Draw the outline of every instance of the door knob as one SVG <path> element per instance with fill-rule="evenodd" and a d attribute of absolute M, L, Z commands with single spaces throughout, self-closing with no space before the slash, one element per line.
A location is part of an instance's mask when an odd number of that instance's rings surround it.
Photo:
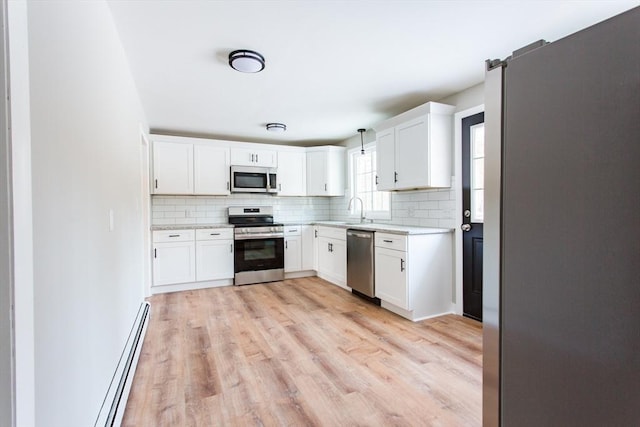
<path fill-rule="evenodd" d="M 462 231 L 463 231 L 467 232 L 471 230 L 471 225 L 469 224 L 462 224 L 461 227 Z"/>

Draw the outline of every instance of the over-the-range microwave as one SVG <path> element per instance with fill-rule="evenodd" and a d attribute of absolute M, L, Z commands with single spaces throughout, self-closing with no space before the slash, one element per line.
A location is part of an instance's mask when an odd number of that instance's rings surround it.
<path fill-rule="evenodd" d="M 231 166 L 231 192 L 238 192 L 261 193 L 277 193 L 277 168 L 249 166 Z"/>

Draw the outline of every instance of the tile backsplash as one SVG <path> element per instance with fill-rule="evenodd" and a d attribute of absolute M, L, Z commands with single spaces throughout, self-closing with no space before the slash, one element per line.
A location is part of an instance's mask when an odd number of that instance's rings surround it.
<path fill-rule="evenodd" d="M 214 224 L 227 222 L 227 206 L 269 205 L 274 207 L 274 216 L 276 221 L 285 223 L 306 222 L 317 220 L 328 220 L 349 221 L 354 219 L 347 210 L 349 196 L 339 197 L 284 197 L 256 194 L 234 194 L 227 196 L 152 196 L 152 225 L 197 224 Z M 455 228 L 455 212 L 456 204 L 454 189 L 434 189 L 400 192 L 395 192 L 391 194 L 392 214 L 391 220 L 376 220 L 375 222 L 428 227 Z"/>
<path fill-rule="evenodd" d="M 455 228 L 455 212 L 456 206 L 455 191 L 452 187 L 445 189 L 437 189 L 395 192 L 391 193 L 392 216 L 390 220 L 374 220 L 380 223 L 391 223 L 401 225 L 446 228 Z M 350 196 L 332 198 L 331 207 L 331 219 L 348 221 L 354 219 L 349 213 L 347 209 Z"/>
<path fill-rule="evenodd" d="M 331 210 L 330 203 L 330 198 L 320 197 L 281 197 L 269 195 L 253 194 L 234 194 L 227 196 L 152 196 L 151 200 L 152 206 L 152 225 L 192 224 L 206 224 L 227 223 L 227 206 L 273 206 L 275 220 L 279 222 L 308 222 L 316 220 L 325 220 L 330 219 Z"/>

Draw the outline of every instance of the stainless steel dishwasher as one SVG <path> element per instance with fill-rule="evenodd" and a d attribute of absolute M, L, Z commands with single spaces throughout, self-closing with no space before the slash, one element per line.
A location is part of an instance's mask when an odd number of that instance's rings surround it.
<path fill-rule="evenodd" d="M 375 298 L 374 250 L 374 232 L 349 229 L 347 231 L 347 285 L 352 288 L 352 292 L 373 302 L 379 304 L 379 299 Z"/>

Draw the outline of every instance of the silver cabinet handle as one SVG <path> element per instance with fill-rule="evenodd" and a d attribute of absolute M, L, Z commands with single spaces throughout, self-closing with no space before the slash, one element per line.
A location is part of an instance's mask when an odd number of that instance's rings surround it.
<path fill-rule="evenodd" d="M 159 188 L 158 187 L 158 179 L 155 179 L 155 189 Z"/>
<path fill-rule="evenodd" d="M 255 155 L 256 163 L 260 162 L 259 161 L 258 158 L 258 154 Z"/>
<path fill-rule="evenodd" d="M 324 190 L 327 191 L 327 185 L 325 182 L 324 186 Z"/>
<path fill-rule="evenodd" d="M 401 265 L 400 270 L 401 272 L 405 271 L 405 261 L 402 259 L 400 259 L 401 263 L 399 264 Z"/>
<path fill-rule="evenodd" d="M 278 184 L 278 190 L 281 191 L 281 184 Z"/>
<path fill-rule="evenodd" d="M 211 236 L 218 236 L 221 234 L 219 233 L 210 233 Z"/>
<path fill-rule="evenodd" d="M 157 250 L 158 249 L 154 248 L 154 258 L 157 258 Z"/>
<path fill-rule="evenodd" d="M 254 161 L 254 156 L 256 155 L 252 154 L 250 155 L 252 156 L 251 160 L 252 164 Z"/>
<path fill-rule="evenodd" d="M 230 184 L 228 181 L 226 184 L 226 189 L 229 190 L 230 188 Z"/>
<path fill-rule="evenodd" d="M 296 232 L 299 230 L 295 229 L 290 229 L 292 230 L 288 230 L 288 232 Z"/>
<path fill-rule="evenodd" d="M 383 240 L 383 242 L 388 243 L 393 243 L 393 241 L 391 240 L 385 240 L 387 239 Z"/>
<path fill-rule="evenodd" d="M 167 236 L 171 238 L 177 237 L 180 237 L 180 234 L 174 234 L 172 235 Z"/>
<path fill-rule="evenodd" d="M 314 237 L 317 238 L 318 236 L 318 230 L 314 230 Z"/>
<path fill-rule="evenodd" d="M 233 253 L 233 244 L 230 244 L 230 253 Z"/>
<path fill-rule="evenodd" d="M 398 182 L 398 173 L 396 172 L 394 172 L 394 182 Z"/>
<path fill-rule="evenodd" d="M 377 174 L 375 177 L 375 184 L 378 185 L 379 183 L 379 178 Z"/>

